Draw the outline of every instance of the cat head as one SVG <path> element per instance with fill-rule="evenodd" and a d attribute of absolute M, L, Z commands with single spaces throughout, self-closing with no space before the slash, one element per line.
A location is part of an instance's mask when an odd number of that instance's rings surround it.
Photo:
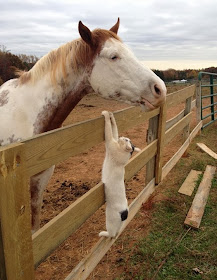
<path fill-rule="evenodd" d="M 132 155 L 134 151 L 138 152 L 142 151 L 140 149 L 134 146 L 129 138 L 124 137 L 120 137 L 118 140 L 119 145 L 122 151 L 123 150 L 125 152 L 130 154 L 131 155 Z"/>

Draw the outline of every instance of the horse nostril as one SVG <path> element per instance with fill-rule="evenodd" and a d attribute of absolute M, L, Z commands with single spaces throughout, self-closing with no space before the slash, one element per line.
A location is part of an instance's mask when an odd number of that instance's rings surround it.
<path fill-rule="evenodd" d="M 160 96 L 161 94 L 161 90 L 157 87 L 159 86 L 155 85 L 154 88 L 156 94 Z"/>

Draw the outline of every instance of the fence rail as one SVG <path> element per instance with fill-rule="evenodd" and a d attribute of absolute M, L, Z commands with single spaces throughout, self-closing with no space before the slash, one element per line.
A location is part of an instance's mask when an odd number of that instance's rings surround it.
<path fill-rule="evenodd" d="M 83 152 L 104 140 L 104 121 L 103 116 L 95 119 L 58 129 L 9 146 L 0 147 L 0 220 L 1 224 L 0 237 L 0 245 L 3 249 L 0 255 L 1 280 L 34 280 L 34 273 L 33 266 L 37 267 L 42 261 L 105 203 L 103 184 L 99 183 L 44 226 L 31 237 L 30 224 L 30 203 L 27 182 L 27 178 L 69 157 Z M 150 112 L 142 112 L 138 107 L 132 107 L 114 113 L 118 127 L 120 132 L 149 120 L 149 126 L 157 121 L 157 125 L 152 131 L 156 137 L 151 137 L 149 143 L 143 150 L 130 160 L 126 167 L 125 180 L 128 180 L 146 164 L 153 167 L 155 171 L 148 184 L 130 206 L 128 224 L 144 202 L 176 163 L 189 145 L 190 141 L 201 128 L 202 122 L 189 134 L 189 126 L 192 116 L 191 108 L 196 104 L 192 99 L 195 89 L 194 85 L 168 95 L 166 104 L 160 108 Z M 101 238 L 90 253 L 69 275 L 66 279 L 85 279 L 94 268 L 116 239 Z M 169 162 L 162 169 L 163 149 L 180 131 L 184 131 L 184 144 Z M 166 122 L 166 110 L 185 101 L 185 109 L 176 116 Z"/>

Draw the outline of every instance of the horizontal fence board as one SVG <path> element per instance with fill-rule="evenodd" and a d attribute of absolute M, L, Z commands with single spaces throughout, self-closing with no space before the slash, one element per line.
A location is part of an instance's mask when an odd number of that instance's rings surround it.
<path fill-rule="evenodd" d="M 169 108 L 177 105 L 183 102 L 188 98 L 194 95 L 195 91 L 195 85 L 190 85 L 192 86 L 187 87 L 173 93 L 167 95 L 166 104 L 167 102 L 167 108 Z"/>
<path fill-rule="evenodd" d="M 34 262 L 36 267 L 54 250 L 81 225 L 83 224 L 85 220 L 95 213 L 98 208 L 103 205 L 105 201 L 103 184 L 101 182 L 93 188 L 71 205 L 68 207 L 33 235 L 33 242 Z M 157 140 L 156 140 L 146 147 L 139 153 L 134 156 L 129 162 L 126 166 L 125 171 L 125 179 L 128 180 L 136 173 L 156 154 L 157 150 Z"/>
<path fill-rule="evenodd" d="M 179 121 L 184 117 L 184 110 L 185 112 L 184 108 L 181 112 L 174 117 L 170 119 L 166 122 L 166 130 L 167 130 L 177 123 Z"/>
<path fill-rule="evenodd" d="M 64 210 L 44 226 L 36 232 L 33 236 L 33 247 L 34 263 L 36 267 L 55 249 L 73 232 L 83 223 L 94 213 L 102 206 L 105 200 L 104 193 L 103 183 L 99 183 L 89 191 L 85 194 Z"/>
<path fill-rule="evenodd" d="M 181 131 L 190 123 L 192 116 L 192 112 L 189 113 L 189 114 L 184 117 L 175 124 L 169 129 L 166 131 L 165 136 L 165 140 L 164 145 L 166 145 Z"/>
<path fill-rule="evenodd" d="M 185 113 L 184 115 L 185 110 L 182 110 L 182 111 L 172 118 L 166 121 L 166 130 L 167 130 L 175 124 L 184 117 Z M 196 99 L 192 101 L 191 105 L 191 109 L 193 109 L 196 105 Z"/>
<path fill-rule="evenodd" d="M 153 179 L 140 193 L 133 201 L 130 205 L 129 208 L 129 213 L 128 217 L 123 226 L 120 232 L 116 238 L 106 238 L 102 237 L 95 245 L 92 249 L 90 253 L 78 264 L 75 268 L 65 279 L 66 280 L 85 280 L 93 270 L 110 248 L 113 244 L 118 238 L 126 227 L 137 213 L 141 206 L 150 196 L 154 191 L 156 189 L 155 184 L 155 180 Z"/>
<path fill-rule="evenodd" d="M 29 176 L 36 174 L 44 170 L 57 163 L 77 154 L 81 153 L 99 143 L 104 141 L 104 117 L 100 117 L 95 119 L 87 121 L 45 133 L 30 139 L 24 140 L 26 151 L 26 158 L 27 172 Z M 159 108 L 149 112 L 142 112 L 139 107 L 131 107 L 126 109 L 115 112 L 114 115 L 118 126 L 119 132 L 126 130 L 134 126 L 142 123 L 152 117 L 159 114 L 160 109 Z"/>

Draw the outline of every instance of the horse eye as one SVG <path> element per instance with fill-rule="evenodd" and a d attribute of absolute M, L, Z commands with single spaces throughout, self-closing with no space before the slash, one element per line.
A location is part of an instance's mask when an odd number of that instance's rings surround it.
<path fill-rule="evenodd" d="M 117 56 L 113 56 L 112 59 L 113 60 L 117 60 L 119 58 Z"/>

